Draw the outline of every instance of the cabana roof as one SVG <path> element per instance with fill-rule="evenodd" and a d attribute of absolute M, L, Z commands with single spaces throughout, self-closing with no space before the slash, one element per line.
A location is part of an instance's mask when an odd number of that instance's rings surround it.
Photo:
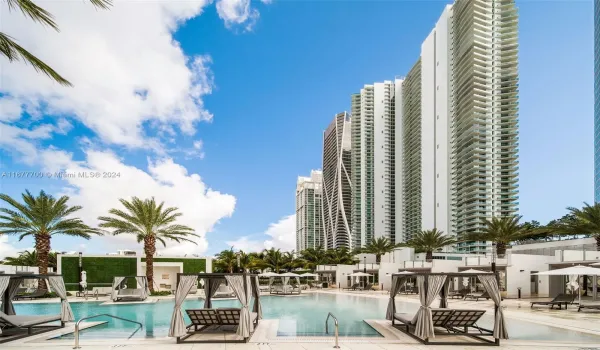
<path fill-rule="evenodd" d="M 438 272 L 432 273 L 434 272 L 429 272 L 409 271 L 414 273 L 409 276 L 414 277 L 422 275 L 423 276 L 442 276 L 444 275 L 450 277 L 463 277 L 468 276 L 491 275 L 495 274 L 492 272 L 476 272 L 478 273 L 471 272 Z M 405 273 L 393 273 L 392 276 L 397 276 L 402 277 L 408 275 Z"/>

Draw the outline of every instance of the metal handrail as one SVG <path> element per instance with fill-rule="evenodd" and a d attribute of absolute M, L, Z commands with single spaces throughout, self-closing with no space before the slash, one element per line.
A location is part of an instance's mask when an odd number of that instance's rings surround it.
<path fill-rule="evenodd" d="M 75 328 L 74 336 L 75 338 L 75 344 L 73 348 L 74 349 L 80 349 L 79 342 L 79 325 L 82 321 L 94 318 L 103 316 L 112 317 L 112 318 L 137 324 L 142 328 L 143 328 L 143 324 L 139 322 L 132 320 L 123 318 L 109 314 L 97 314 L 99 315 L 95 315 L 82 318 L 76 323 Z"/>
<path fill-rule="evenodd" d="M 326 334 L 328 334 L 328 321 L 331 316 L 334 320 L 335 328 L 335 343 L 334 348 L 339 349 L 340 347 L 338 342 L 339 332 L 338 330 L 339 326 L 337 318 L 330 312 L 329 311 L 327 318 L 326 317 L 325 328 Z"/>

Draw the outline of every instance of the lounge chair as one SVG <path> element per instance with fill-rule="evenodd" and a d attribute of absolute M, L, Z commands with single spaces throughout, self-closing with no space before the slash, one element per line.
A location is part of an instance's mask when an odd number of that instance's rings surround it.
<path fill-rule="evenodd" d="M 225 326 L 229 325 L 230 326 L 238 326 L 239 322 L 241 309 L 239 308 L 220 308 L 216 310 L 217 314 L 220 320 L 220 324 Z M 256 324 L 258 314 L 251 312 L 251 319 L 252 323 Z"/>
<path fill-rule="evenodd" d="M 450 309 L 432 309 L 432 316 L 434 327 L 444 327 L 447 321 L 454 312 L 454 310 Z M 410 333 L 410 330 L 414 328 L 416 324 L 415 314 L 395 313 L 392 322 L 393 327 L 396 324 L 395 321 L 398 321 L 403 324 L 407 333 Z"/>
<path fill-rule="evenodd" d="M 27 334 L 32 336 L 34 326 L 37 326 L 52 322 L 61 321 L 61 329 L 65 324 L 61 320 L 61 315 L 38 316 L 24 315 L 8 315 L 0 311 L 0 329 L 4 330 L 10 328 L 27 329 Z"/>
<path fill-rule="evenodd" d="M 354 284 L 350 287 L 343 288 L 343 290 L 355 290 L 359 288 L 359 284 L 357 283 Z"/>
<path fill-rule="evenodd" d="M 28 299 L 30 300 L 38 298 L 45 296 L 48 292 L 47 290 L 43 289 L 38 289 L 31 293 L 27 293 L 15 296 L 13 299 L 14 300 Z"/>
<path fill-rule="evenodd" d="M 562 309 L 562 305 L 564 305 L 566 310 L 568 308 L 568 304 L 572 304 L 575 298 L 575 294 L 567 294 L 561 293 L 563 294 L 558 294 L 555 298 L 549 301 L 537 301 L 531 302 L 531 307 L 532 309 L 534 305 L 541 305 L 545 306 L 550 305 L 552 310 L 555 305 L 556 305 L 561 309 Z"/>
<path fill-rule="evenodd" d="M 451 292 L 449 292 L 448 297 L 452 299 L 456 298 L 459 299 L 464 299 L 466 295 L 467 295 L 470 293 L 468 289 L 460 289 L 462 290 Z"/>
<path fill-rule="evenodd" d="M 220 285 L 216 292 L 213 296 L 212 298 L 227 298 L 234 297 L 235 295 L 229 286 L 223 284 L 221 285 Z"/>
<path fill-rule="evenodd" d="M 360 288 L 360 290 L 364 291 L 371 290 L 375 290 L 373 284 L 366 284 L 365 286 Z"/>
<path fill-rule="evenodd" d="M 478 293 L 469 293 L 464 296 L 464 300 L 470 299 L 474 299 L 475 301 L 479 301 L 479 299 L 484 299 L 489 300 L 490 298 L 489 294 L 486 292 L 482 292 Z"/>
<path fill-rule="evenodd" d="M 200 331 L 204 329 L 213 325 L 220 326 L 221 322 L 217 314 L 216 310 L 212 309 L 189 309 L 185 310 L 191 320 L 191 324 L 185 328 L 194 327 L 194 331 Z"/>
<path fill-rule="evenodd" d="M 579 312 L 583 309 L 596 310 L 600 310 L 600 303 L 596 302 L 597 303 L 587 303 L 579 304 L 578 309 L 577 311 Z"/>
<path fill-rule="evenodd" d="M 143 289 L 123 288 L 125 289 L 121 289 L 117 290 L 117 294 L 115 298 L 113 300 L 114 302 L 127 300 L 132 301 L 142 301 L 146 299 L 143 296 Z"/>
<path fill-rule="evenodd" d="M 472 327 L 478 329 L 480 328 L 476 326 L 476 322 L 485 314 L 486 310 L 462 310 L 454 309 L 452 314 L 447 320 L 443 327 L 450 331 L 457 333 L 468 333 L 468 328 Z"/>

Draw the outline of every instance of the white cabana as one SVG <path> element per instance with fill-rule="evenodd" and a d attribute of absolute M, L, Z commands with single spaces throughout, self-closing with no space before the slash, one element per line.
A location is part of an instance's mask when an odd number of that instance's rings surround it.
<path fill-rule="evenodd" d="M 561 276 L 568 276 L 572 275 L 577 276 L 577 280 L 580 276 L 585 275 L 596 276 L 600 276 L 600 268 L 591 267 L 589 266 L 578 265 L 570 267 L 552 270 L 536 273 L 535 275 Z M 581 291 L 578 294 L 578 303 L 581 304 Z"/>

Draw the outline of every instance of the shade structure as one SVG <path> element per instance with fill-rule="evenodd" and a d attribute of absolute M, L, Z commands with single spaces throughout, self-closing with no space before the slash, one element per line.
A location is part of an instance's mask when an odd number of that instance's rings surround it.
<path fill-rule="evenodd" d="M 280 276 L 279 274 L 272 272 L 265 272 L 267 273 L 262 273 L 257 276 L 261 277 L 275 277 Z"/>
<path fill-rule="evenodd" d="M 408 271 L 401 271 L 394 274 L 403 275 L 407 275 L 414 274 L 414 272 Z"/>
<path fill-rule="evenodd" d="M 576 275 L 578 279 L 582 275 L 600 276 L 600 268 L 593 267 L 589 266 L 578 265 L 569 267 L 541 272 L 534 274 L 535 275 L 563 276 L 568 275 Z M 581 292 L 578 292 L 578 301 L 581 306 Z"/>
<path fill-rule="evenodd" d="M 369 277 L 374 275 L 362 272 L 357 272 L 347 275 L 350 277 Z"/>
<path fill-rule="evenodd" d="M 319 275 L 314 273 L 305 273 L 300 275 L 302 277 L 319 277 Z"/>
<path fill-rule="evenodd" d="M 276 276 L 285 277 L 300 277 L 301 275 L 295 273 L 289 272 L 285 272 L 287 273 L 283 273 Z"/>
<path fill-rule="evenodd" d="M 469 269 L 467 270 L 459 272 L 462 273 L 473 274 L 484 273 L 488 273 L 485 271 L 473 269 Z"/>

